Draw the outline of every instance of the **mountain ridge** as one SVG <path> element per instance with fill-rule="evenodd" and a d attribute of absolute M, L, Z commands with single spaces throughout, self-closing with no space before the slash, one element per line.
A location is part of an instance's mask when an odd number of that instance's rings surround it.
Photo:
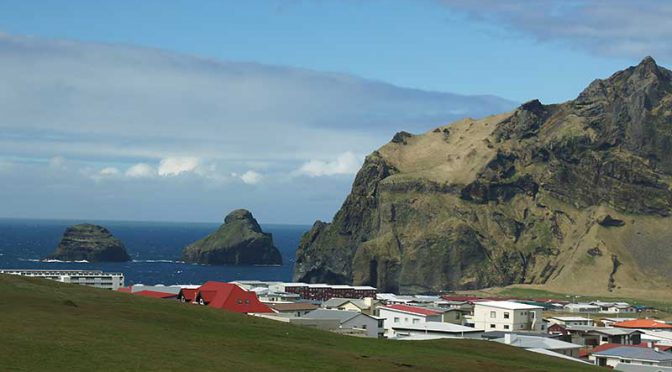
<path fill-rule="evenodd" d="M 308 282 L 321 281 L 376 285 L 382 290 L 409 292 L 434 292 L 516 284 L 538 284 L 577 287 L 577 283 L 585 283 L 597 292 L 614 292 L 670 286 L 655 282 L 672 278 L 665 268 L 672 266 L 670 240 L 672 193 L 672 74 L 647 56 L 640 64 L 618 72 L 606 79 L 593 81 L 576 99 L 560 104 L 544 105 L 536 99 L 525 103 L 514 111 L 479 120 L 465 119 L 420 135 L 398 132 L 390 142 L 368 156 L 354 181 L 352 191 L 330 224 L 318 221 L 304 237 L 298 249 L 294 279 Z M 620 226 L 601 225 L 607 215 Z M 664 256 L 656 261 L 648 256 Z"/>

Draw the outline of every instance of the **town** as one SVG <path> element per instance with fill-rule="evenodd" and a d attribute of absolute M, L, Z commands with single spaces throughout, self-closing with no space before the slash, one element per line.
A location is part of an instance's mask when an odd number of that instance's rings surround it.
<path fill-rule="evenodd" d="M 658 319 L 663 311 L 650 306 L 636 305 L 621 301 L 607 302 L 598 300 L 581 302 L 564 299 L 540 298 L 485 297 L 455 294 L 431 295 L 401 295 L 390 293 L 379 293 L 375 287 L 245 280 L 229 282 L 209 281 L 200 285 L 137 285 L 125 286 L 123 274 L 81 270 L 0 270 L 0 273 L 44 278 L 69 283 L 96 287 L 139 296 L 176 301 L 189 305 L 205 306 L 256 317 L 358 337 L 384 338 L 403 341 L 446 338 L 479 340 L 506 344 L 533 352 L 581 363 L 611 368 L 622 371 L 672 371 L 672 325 Z"/>

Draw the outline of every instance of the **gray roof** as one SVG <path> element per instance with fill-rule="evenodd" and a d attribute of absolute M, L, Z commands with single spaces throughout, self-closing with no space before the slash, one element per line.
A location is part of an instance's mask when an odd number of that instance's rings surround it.
<path fill-rule="evenodd" d="M 668 361 L 672 360 L 672 353 L 662 352 L 647 348 L 623 346 L 621 347 L 617 347 L 592 354 L 595 356 L 608 357 L 617 357 L 625 359 L 632 359 L 648 361 Z"/>
<path fill-rule="evenodd" d="M 581 345 L 571 343 L 558 340 L 552 338 L 532 336 L 516 335 L 512 335 L 512 342 L 508 345 L 524 348 L 538 348 L 552 350 L 573 349 L 577 349 L 581 348 Z M 505 343 L 505 337 L 493 340 L 496 342 Z"/>
<path fill-rule="evenodd" d="M 537 337 L 554 338 L 558 338 L 562 335 L 537 332 L 519 332 L 497 331 L 489 331 L 480 336 L 485 339 L 492 340 L 502 338 L 509 333 L 518 335 L 533 336 Z"/>
<path fill-rule="evenodd" d="M 614 336 L 627 335 L 635 333 L 640 333 L 642 332 L 635 329 L 614 328 L 610 328 L 593 326 L 569 326 L 565 328 L 570 331 L 591 332 L 609 335 L 610 336 Z"/>
<path fill-rule="evenodd" d="M 336 319 L 343 323 L 348 321 L 357 316 L 367 316 L 359 312 L 354 311 L 334 310 L 321 309 L 317 309 L 310 312 L 304 315 L 303 318 L 322 319 Z"/>
<path fill-rule="evenodd" d="M 614 370 L 625 372 L 672 372 L 672 367 L 660 366 L 645 365 L 641 365 L 625 363 L 617 363 Z"/>
<path fill-rule="evenodd" d="M 323 307 L 328 308 L 334 308 L 339 307 L 348 302 L 350 302 L 357 307 L 361 309 L 367 309 L 368 307 L 364 301 L 360 299 L 340 298 L 331 298 L 323 303 Z"/>

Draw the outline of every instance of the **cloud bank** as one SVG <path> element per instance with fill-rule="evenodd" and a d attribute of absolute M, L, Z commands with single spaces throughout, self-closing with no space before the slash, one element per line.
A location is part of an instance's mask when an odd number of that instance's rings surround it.
<path fill-rule="evenodd" d="M 542 42 L 561 42 L 599 55 L 625 57 L 640 59 L 648 54 L 663 58 L 672 58 L 672 45 L 668 42 L 672 37 L 672 3 L 665 0 L 633 1 L 627 0 L 541 0 L 517 1 L 479 0 L 468 1 L 458 0 L 432 0 L 464 14 L 473 19 L 492 26 L 504 26 L 530 36 Z"/>
<path fill-rule="evenodd" d="M 6 205 L 7 216 L 60 217 L 94 214 L 102 210 L 112 213 L 108 218 L 141 219 L 182 219 L 212 220 L 234 208 L 251 207 L 261 220 L 307 222 L 318 218 L 329 219 L 345 195 L 364 156 L 389 140 L 398 130 L 420 132 L 465 116 L 478 117 L 511 109 L 517 104 L 494 96 L 471 96 L 415 90 L 341 74 L 275 66 L 204 59 L 147 48 L 35 38 L 0 34 L 0 150 L 3 179 L 18 184 L 37 183 L 29 187 L 0 191 L 0 203 Z M 89 203 L 74 199 L 68 208 L 54 204 L 54 199 L 90 198 Z M 139 212 L 125 214 L 121 206 L 144 205 Z M 284 202 L 293 210 L 291 218 L 282 218 Z M 221 204 L 220 210 L 207 210 L 217 197 Z M 27 199 L 48 207 L 32 207 Z M 202 205 L 197 197 L 212 203 Z M 63 190 L 80 190 L 71 194 Z"/>

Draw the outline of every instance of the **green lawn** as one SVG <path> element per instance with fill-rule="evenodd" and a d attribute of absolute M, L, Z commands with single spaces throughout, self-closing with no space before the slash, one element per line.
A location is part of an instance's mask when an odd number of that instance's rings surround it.
<path fill-rule="evenodd" d="M 0 307 L 0 369 L 4 371 L 87 370 L 176 370 L 180 369 L 234 371 L 294 370 L 439 370 L 472 371 L 576 371 L 594 369 L 592 367 L 543 356 L 493 342 L 457 340 L 415 341 L 395 341 L 357 338 L 304 328 L 173 301 L 147 298 L 43 280 L 0 275 L 0 289 L 4 295 Z"/>

